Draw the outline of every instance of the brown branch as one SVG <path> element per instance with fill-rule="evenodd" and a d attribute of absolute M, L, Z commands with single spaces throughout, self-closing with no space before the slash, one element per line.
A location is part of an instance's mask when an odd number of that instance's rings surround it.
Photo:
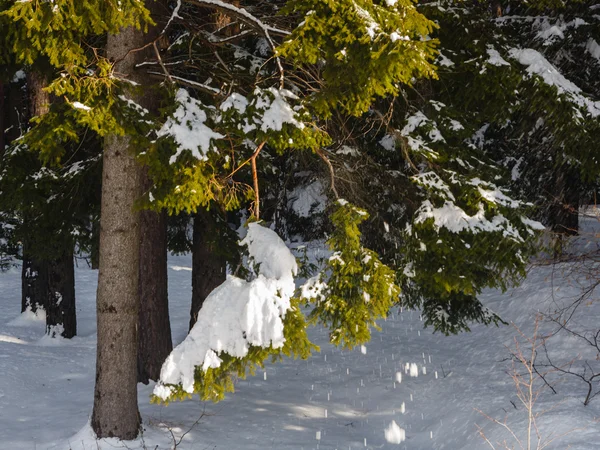
<path fill-rule="evenodd" d="M 201 90 L 213 95 L 217 95 L 224 96 L 223 92 L 216 88 L 197 82 L 173 75 L 170 75 L 170 78 L 174 81 L 180 84 L 188 86 L 195 89 Z M 164 73 L 148 71 L 147 74 L 156 76 L 167 77 Z"/>
<path fill-rule="evenodd" d="M 260 203 L 259 188 L 256 161 L 258 155 L 266 143 L 264 140 L 257 148 L 254 153 L 250 159 L 252 168 L 252 176 L 255 195 L 255 199 L 254 214 L 256 219 L 259 220 L 260 218 Z"/>
<path fill-rule="evenodd" d="M 315 151 L 320 158 L 325 162 L 328 167 L 330 175 L 330 185 L 331 189 L 335 196 L 336 200 L 340 198 L 336 189 L 335 184 L 335 174 L 333 166 L 331 162 L 321 149 L 316 149 Z"/>
<path fill-rule="evenodd" d="M 163 70 L 167 79 L 168 79 L 170 83 L 174 84 L 174 81 L 166 67 L 163 61 L 158 48 L 156 44 L 156 41 L 153 41 L 153 46 L 158 62 Z"/>

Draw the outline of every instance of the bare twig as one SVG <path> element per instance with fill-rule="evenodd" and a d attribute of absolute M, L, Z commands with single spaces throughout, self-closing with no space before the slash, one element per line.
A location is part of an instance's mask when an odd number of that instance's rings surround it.
<path fill-rule="evenodd" d="M 260 218 L 260 200 L 259 191 L 258 176 L 257 171 L 256 160 L 260 152 L 266 143 L 266 140 L 259 145 L 250 159 L 251 163 L 252 171 L 252 176 L 255 195 L 255 199 L 254 214 L 257 220 L 261 219 Z"/>
<path fill-rule="evenodd" d="M 330 175 L 330 185 L 331 189 L 335 196 L 336 200 L 339 199 L 339 196 L 335 186 L 335 174 L 333 166 L 330 160 L 329 159 L 321 149 L 316 149 L 316 152 L 319 157 L 325 162 L 328 167 Z"/>
<path fill-rule="evenodd" d="M 156 41 L 153 42 L 153 47 L 158 61 L 160 65 L 163 70 L 166 77 L 169 81 L 170 83 L 174 83 L 174 81 L 172 77 L 164 64 L 158 48 L 156 44 Z"/>

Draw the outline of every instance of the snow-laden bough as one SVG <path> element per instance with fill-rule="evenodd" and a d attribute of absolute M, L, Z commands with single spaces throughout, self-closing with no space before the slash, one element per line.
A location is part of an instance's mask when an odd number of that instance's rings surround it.
<path fill-rule="evenodd" d="M 249 225 L 248 234 L 239 244 L 247 246 L 250 259 L 258 273 L 255 279 L 248 281 L 231 275 L 207 297 L 199 313 L 196 323 L 186 338 L 171 353 L 163 365 L 159 382 L 154 389 L 154 395 L 165 401 L 174 393 L 174 386 L 180 385 L 185 392 L 192 394 L 194 390 L 194 375 L 196 367 L 200 367 L 205 373 L 208 369 L 220 367 L 222 360 L 219 355 L 225 353 L 233 357 L 242 358 L 247 355 L 252 345 L 267 348 L 282 348 L 285 342 L 283 320 L 291 305 L 290 300 L 295 291 L 294 276 L 297 272 L 296 260 L 284 243 L 275 232 L 260 225 L 254 223 Z"/>

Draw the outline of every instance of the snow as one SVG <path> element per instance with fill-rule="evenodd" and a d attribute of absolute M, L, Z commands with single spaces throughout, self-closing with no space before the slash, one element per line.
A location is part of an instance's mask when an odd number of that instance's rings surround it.
<path fill-rule="evenodd" d="M 379 141 L 379 144 L 385 149 L 389 151 L 394 151 L 395 149 L 395 139 L 393 135 L 387 134 Z"/>
<path fill-rule="evenodd" d="M 22 80 L 26 79 L 26 74 L 23 70 L 19 70 L 15 72 L 15 73 L 12 80 L 13 83 L 17 83 L 21 81 Z"/>
<path fill-rule="evenodd" d="M 72 105 L 74 108 L 86 111 L 90 111 L 91 109 L 91 108 L 77 101 L 76 101 L 72 103 Z"/>
<path fill-rule="evenodd" d="M 179 106 L 172 116 L 168 118 L 157 134 L 158 137 L 167 136 L 171 136 L 175 141 L 177 145 L 177 149 L 170 159 L 171 164 L 176 162 L 182 152 L 187 151 L 191 152 L 192 156 L 198 160 L 203 161 L 207 159 L 207 154 L 213 147 L 212 141 L 216 139 L 222 139 L 224 136 L 212 130 L 206 123 L 208 117 L 201 102 L 191 97 L 185 89 L 179 89 L 176 94 L 176 101 Z"/>
<path fill-rule="evenodd" d="M 587 43 L 586 46 L 586 51 L 596 59 L 600 62 L 600 46 L 597 41 L 592 38 L 590 38 Z"/>
<path fill-rule="evenodd" d="M 385 430 L 385 437 L 386 441 L 392 444 L 401 444 L 406 439 L 405 430 L 399 427 L 397 423 L 393 420 L 390 424 Z"/>
<path fill-rule="evenodd" d="M 432 189 L 442 194 L 446 198 L 453 201 L 455 200 L 455 198 L 451 191 L 449 186 L 441 179 L 437 173 L 430 171 L 413 176 L 412 179 L 416 181 L 419 184 L 427 188 L 428 189 Z"/>
<path fill-rule="evenodd" d="M 264 133 L 270 130 L 277 131 L 281 131 L 285 123 L 291 124 L 300 129 L 304 128 L 304 124 L 296 119 L 296 115 L 293 109 L 286 99 L 295 99 L 297 98 L 290 90 L 270 88 L 267 90 L 272 96 L 272 98 L 264 94 L 260 95 L 256 105 L 257 109 L 264 109 L 261 120 L 260 128 Z"/>
<path fill-rule="evenodd" d="M 434 207 L 429 200 L 425 200 L 417 211 L 415 221 L 415 223 L 422 223 L 431 218 L 434 219 L 433 224 L 436 229 L 445 228 L 454 233 L 458 233 L 465 230 L 475 233 L 483 231 L 490 232 L 501 232 L 505 237 L 509 237 L 521 242 L 523 239 L 518 232 L 502 214 L 497 214 L 490 219 L 485 217 L 485 211 L 480 203 L 478 212 L 471 217 L 461 208 L 450 201 L 446 201 L 442 207 L 438 208 Z"/>
<path fill-rule="evenodd" d="M 488 47 L 487 52 L 489 57 L 486 63 L 496 66 L 510 66 L 510 65 L 499 53 L 499 52 L 491 47 Z"/>
<path fill-rule="evenodd" d="M 223 360 L 218 356 L 224 352 L 233 357 L 242 358 L 248 354 L 251 346 L 281 348 L 285 341 L 283 333 L 283 319 L 290 308 L 290 299 L 295 290 L 294 277 L 297 271 L 296 259 L 274 231 L 252 222 L 246 236 L 240 243 L 248 247 L 250 258 L 257 269 L 257 277 L 249 282 L 231 275 L 207 297 L 198 315 L 196 323 L 185 340 L 173 350 L 163 365 L 159 382 L 154 390 L 154 394 L 166 401 L 173 390 L 169 385 L 181 385 L 184 392 L 194 393 L 194 374 L 197 366 L 206 372 L 210 368 L 218 368 Z"/>
<path fill-rule="evenodd" d="M 309 217 L 313 214 L 318 214 L 324 212 L 327 204 L 327 198 L 323 184 L 320 180 L 316 180 L 307 185 L 302 185 L 295 188 L 289 193 L 289 206 L 296 215 L 305 218 Z"/>
<path fill-rule="evenodd" d="M 76 269 L 77 308 L 79 336 L 70 340 L 62 339 L 54 346 L 41 346 L 39 342 L 45 333 L 45 322 L 28 318 L 16 326 L 13 319 L 20 316 L 20 267 L 0 274 L 0 335 L 20 341 L 0 340 L 0 448 L 14 450 L 93 450 L 136 449 L 169 450 L 186 433 L 176 450 L 219 449 L 244 450 L 299 450 L 320 449 L 479 450 L 490 448 L 479 436 L 476 426 L 480 426 L 493 443 L 511 439 L 506 431 L 477 412 L 474 408 L 509 425 L 522 440 L 526 429 L 526 414 L 516 398 L 514 385 L 506 372 L 510 370 L 509 349 L 518 334 L 512 326 L 473 326 L 471 333 L 447 337 L 423 329 L 419 311 L 394 309 L 379 331 L 374 330 L 367 354 L 330 347 L 325 328 L 310 329 L 310 339 L 321 347 L 321 351 L 308 361 L 288 359 L 265 366 L 265 371 L 236 383 L 236 392 L 219 404 L 203 403 L 196 399 L 166 406 L 148 403 L 154 385 L 138 387 L 140 410 L 143 421 L 143 435 L 135 441 L 124 443 L 114 439 L 96 440 L 89 425 L 94 389 L 96 331 L 95 300 L 97 272 L 80 263 Z M 503 292 L 487 289 L 481 296 L 482 302 L 509 322 L 513 322 L 527 335 L 532 335 L 534 314 L 569 302 L 580 294 L 577 280 L 572 277 L 570 264 L 533 266 L 522 286 Z M 581 404 L 585 388 L 575 379 L 563 378 L 555 386 L 557 394 L 542 390 L 535 411 L 552 410 L 538 419 L 538 427 L 542 436 L 577 431 L 555 440 L 547 449 L 597 450 L 600 434 L 595 418 L 600 417 L 600 396 L 586 407 Z M 182 342 L 187 332 L 191 290 L 190 255 L 169 258 L 169 297 L 174 343 Z M 558 334 L 548 344 L 560 361 L 569 362 L 584 349 L 574 341 Z M 584 327 L 597 328 L 600 302 L 586 304 L 576 320 Z M 400 384 L 396 378 L 408 362 L 427 367 L 427 374 L 404 378 Z M 404 431 L 405 441 L 399 445 L 386 439 L 386 429 L 399 436 L 393 422 Z M 584 224 L 595 227 L 591 237 L 598 232 L 598 220 L 591 216 Z M 588 244 L 595 248 L 597 240 Z"/>
<path fill-rule="evenodd" d="M 360 156 L 360 152 L 357 148 L 346 145 L 342 145 L 336 152 L 336 154 L 342 155 L 346 155 L 354 157 L 358 157 Z"/>
<path fill-rule="evenodd" d="M 436 60 L 436 64 L 443 67 L 450 67 L 455 65 L 453 61 L 446 56 L 440 51 Z"/>
<path fill-rule="evenodd" d="M 287 89 L 277 89 L 272 87 L 267 89 L 256 88 L 253 93 L 253 97 L 250 100 L 244 96 L 238 93 L 232 93 L 220 106 L 220 111 L 226 112 L 233 109 L 240 115 L 241 123 L 238 124 L 239 129 L 247 134 L 257 129 L 266 133 L 270 131 L 281 131 L 284 125 L 288 124 L 300 129 L 304 128 L 304 123 L 297 118 L 297 113 L 288 100 L 298 100 L 297 96 Z M 248 106 L 252 106 L 253 113 L 249 113 Z M 218 116 L 216 120 L 222 120 Z"/>
<path fill-rule="evenodd" d="M 560 94 L 565 94 L 577 105 L 585 109 L 592 117 L 596 117 L 600 116 L 600 101 L 593 101 L 583 95 L 580 88 L 561 74 L 541 53 L 533 49 L 528 48 L 524 49 L 510 49 L 509 55 L 523 65 L 527 66 L 527 72 L 531 75 L 535 74 L 541 77 L 545 83 L 551 86 L 555 86 Z"/>
<path fill-rule="evenodd" d="M 232 108 L 233 108 L 241 114 L 244 114 L 248 105 L 248 101 L 246 97 L 238 93 L 233 93 L 221 104 L 220 109 L 223 111 L 227 111 Z"/>

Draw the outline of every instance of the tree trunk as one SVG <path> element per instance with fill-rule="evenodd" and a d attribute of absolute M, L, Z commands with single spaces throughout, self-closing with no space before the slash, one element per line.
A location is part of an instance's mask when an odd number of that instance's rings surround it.
<path fill-rule="evenodd" d="M 194 218 L 193 231 L 192 258 L 192 301 L 190 315 L 190 330 L 197 320 L 197 316 L 206 297 L 218 286 L 226 280 L 226 261 L 224 255 L 219 250 L 219 246 L 217 228 L 217 223 L 209 211 L 200 209 Z"/>
<path fill-rule="evenodd" d="M 550 205 L 549 216 L 553 232 L 569 236 L 578 234 L 579 217 L 580 187 L 580 179 L 579 174 L 576 168 L 569 168 L 564 166 L 557 169 L 558 173 L 555 176 L 555 192 L 553 192 L 552 204 Z"/>
<path fill-rule="evenodd" d="M 39 306 L 47 310 L 49 304 L 48 267 L 48 263 L 35 256 L 35 249 L 30 249 L 26 235 L 23 240 L 22 291 L 21 312 L 25 311 L 29 307 L 32 311 L 36 312 Z M 27 91 L 29 116 L 30 118 L 42 115 L 48 112 L 48 108 L 50 100 L 49 94 L 43 90 L 48 84 L 46 78 L 41 74 L 32 70 L 27 76 Z M 28 219 L 26 215 L 23 219 L 24 223 L 23 229 L 27 229 Z M 30 233 L 36 231 L 27 231 Z"/>
<path fill-rule="evenodd" d="M 138 435 L 141 421 L 137 406 L 138 348 L 140 317 L 140 295 L 147 290 L 147 286 L 140 287 L 140 270 L 141 238 L 148 230 L 141 230 L 141 213 L 134 209 L 134 203 L 143 193 L 144 169 L 137 164 L 130 148 L 131 140 L 127 137 L 108 136 L 105 141 L 103 168 L 100 229 L 100 250 L 97 306 L 98 334 L 95 395 L 92 419 L 92 427 L 99 438 L 116 437 L 125 440 L 133 439 Z M 141 48 L 156 38 L 162 29 L 160 22 L 146 32 L 130 28 L 122 30 L 120 34 L 107 37 L 107 57 L 116 62 L 114 71 L 141 85 L 148 86 L 148 76 L 143 72 L 134 70 L 136 64 L 154 56 L 152 45 L 140 51 L 130 52 Z M 144 250 L 144 265 L 152 265 L 156 263 L 145 258 L 161 257 L 157 264 L 165 274 L 164 281 L 157 281 L 156 293 L 165 290 L 159 307 L 166 308 L 166 253 L 161 249 L 151 255 Z M 131 99 L 147 109 L 156 109 L 157 103 L 156 98 L 148 88 L 144 93 L 131 92 Z M 156 22 L 160 12 L 166 11 L 164 1 L 154 1 L 146 4 Z M 163 325 L 155 316 L 166 309 L 152 310 L 151 315 L 159 326 Z M 161 337 L 168 334 L 170 343 L 170 330 L 163 331 Z M 145 249 L 152 242 L 145 240 Z M 155 235 L 148 235 L 146 239 L 153 239 Z M 160 320 L 169 320 L 166 314 Z M 146 329 L 141 336 L 146 339 Z"/>
<path fill-rule="evenodd" d="M 95 270 L 99 269 L 99 243 L 100 225 L 99 220 L 92 219 L 92 225 L 91 223 L 92 230 L 92 234 L 91 239 L 92 239 L 90 251 L 90 259 L 91 269 Z"/>
<path fill-rule="evenodd" d="M 0 80 L 0 159 L 4 154 L 6 143 L 5 133 L 6 127 L 6 113 L 7 107 L 6 109 L 5 92 L 5 83 Z"/>
<path fill-rule="evenodd" d="M 23 243 L 23 254 L 22 273 L 21 277 L 22 283 L 22 290 L 21 313 L 29 309 L 33 312 L 37 312 L 38 308 L 48 311 L 48 267 L 46 262 L 37 260 L 30 257 L 28 253 L 27 243 Z"/>
<path fill-rule="evenodd" d="M 137 363 L 139 296 L 140 213 L 134 209 L 134 202 L 140 197 L 141 191 L 140 171 L 130 147 L 130 137 L 107 136 L 104 143 L 100 231 L 100 250 L 97 304 L 97 331 L 98 335 L 94 403 L 91 425 L 98 438 L 115 437 L 128 441 L 137 437 L 141 423 L 138 409 L 137 386 Z M 109 35 L 107 42 L 107 55 L 112 61 L 121 59 L 115 66 L 115 72 L 123 74 L 133 74 L 136 54 L 127 52 L 132 49 L 142 47 L 144 40 L 143 32 L 130 27 L 121 31 L 119 35 Z"/>
<path fill-rule="evenodd" d="M 60 332 L 61 336 L 67 338 L 71 338 L 76 335 L 77 328 L 76 323 L 75 294 L 74 263 L 73 247 L 69 246 L 49 264 L 48 279 L 48 297 L 49 301 L 46 318 L 47 334 L 54 337 Z"/>
<path fill-rule="evenodd" d="M 138 381 L 148 385 L 150 379 L 157 381 L 160 377 L 160 371 L 165 360 L 173 349 L 168 304 L 167 253 L 167 218 L 166 213 L 157 213 L 153 211 L 142 211 L 140 219 L 140 231 L 141 237 L 139 271 L 139 295 L 140 301 L 138 355 L 137 354 Z M 168 9 L 165 1 L 161 0 L 147 5 L 158 25 L 150 29 L 146 37 L 147 41 L 156 39 L 166 24 L 159 21 Z M 140 104 L 152 113 L 159 114 L 160 96 L 154 91 L 148 90 L 140 100 Z M 147 191 L 153 186 L 145 168 L 140 168 L 140 173 L 143 191 Z M 148 80 L 140 74 L 139 84 L 148 84 Z"/>
<path fill-rule="evenodd" d="M 147 384 L 151 380 L 158 381 L 162 364 L 173 349 L 169 316 L 168 302 L 167 269 L 167 220 L 166 213 L 158 213 L 151 211 L 141 211 L 141 238 L 139 272 L 139 292 L 140 300 L 138 362 L 138 381 Z M 144 176 L 144 186 L 147 190 L 151 184 L 146 173 Z"/>

